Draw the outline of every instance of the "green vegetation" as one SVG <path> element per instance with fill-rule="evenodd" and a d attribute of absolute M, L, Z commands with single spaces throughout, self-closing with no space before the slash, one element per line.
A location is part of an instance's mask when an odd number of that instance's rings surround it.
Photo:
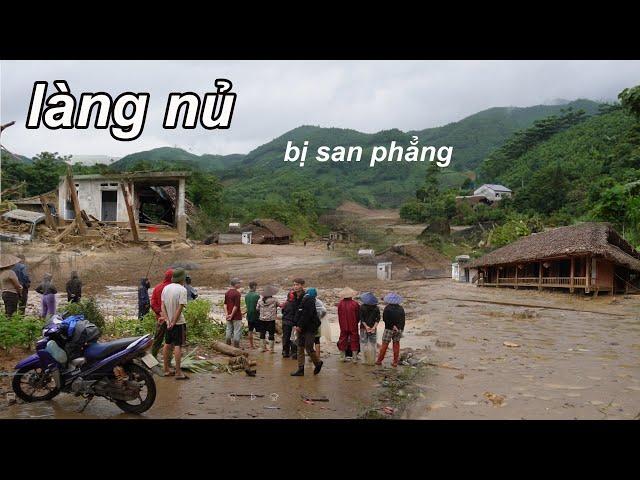
<path fill-rule="evenodd" d="M 45 321 L 37 317 L 25 316 L 17 313 L 10 317 L 7 317 L 4 312 L 0 312 L 0 349 L 6 350 L 13 347 L 32 348 L 35 342 L 40 337 Z"/>
<path fill-rule="evenodd" d="M 94 297 L 88 297 L 77 303 L 72 303 L 68 304 L 66 310 L 72 315 L 83 315 L 86 320 L 96 325 L 102 332 L 106 332 L 106 323 L 104 315 L 97 302 Z"/>

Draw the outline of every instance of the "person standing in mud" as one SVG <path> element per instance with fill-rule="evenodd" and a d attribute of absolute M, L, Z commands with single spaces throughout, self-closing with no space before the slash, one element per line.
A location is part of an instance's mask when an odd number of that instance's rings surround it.
<path fill-rule="evenodd" d="M 294 290 L 290 290 L 285 301 L 280 306 L 282 313 L 282 327 L 283 331 L 282 336 L 282 354 L 283 358 L 288 358 L 291 356 L 295 359 L 297 356 L 297 347 L 296 343 L 292 341 L 295 315 L 297 310 L 295 301 L 296 299 L 296 294 Z"/>
<path fill-rule="evenodd" d="M 359 332 L 361 348 L 367 364 L 372 365 L 376 359 L 377 333 L 377 327 L 381 317 L 378 305 L 378 299 L 370 292 L 366 292 L 360 296 L 362 303 L 359 310 L 360 328 Z"/>
<path fill-rule="evenodd" d="M 340 361 L 346 361 L 346 353 L 349 348 L 353 354 L 353 362 L 359 361 L 359 335 L 358 330 L 360 305 L 353 299 L 358 293 L 352 289 L 347 287 L 340 291 L 339 295 L 341 299 L 337 306 L 338 312 L 338 318 L 340 329 L 340 336 L 338 342 L 338 348 L 340 351 Z"/>
<path fill-rule="evenodd" d="M 140 284 L 138 288 L 138 317 L 141 321 L 145 315 L 149 312 L 150 308 L 150 300 L 148 291 L 151 286 L 149 281 L 147 277 L 140 279 Z"/>
<path fill-rule="evenodd" d="M 278 304 L 274 296 L 277 292 L 278 288 L 269 284 L 263 289 L 262 297 L 258 302 L 256 308 L 259 313 L 260 329 L 260 338 L 262 341 L 262 352 L 267 352 L 267 341 L 266 336 L 269 335 L 269 351 L 274 354 L 275 338 L 275 325 L 276 321 Z"/>
<path fill-rule="evenodd" d="M 82 293 L 82 283 L 78 275 L 77 271 L 72 271 L 70 280 L 66 284 L 67 299 L 69 303 L 79 303 L 81 299 Z"/>
<path fill-rule="evenodd" d="M 385 324 L 385 328 L 383 336 L 381 349 L 375 365 L 381 365 L 386 353 L 389 343 L 393 341 L 393 358 L 392 367 L 397 367 L 400 355 L 400 342 L 405 324 L 405 312 L 403 308 L 400 304 L 402 301 L 402 297 L 396 293 L 391 292 L 386 295 L 383 300 L 387 304 L 383 311 L 383 320 Z"/>
<path fill-rule="evenodd" d="M 260 328 L 257 310 L 256 306 L 261 296 L 257 292 L 257 282 L 251 281 L 249 284 L 250 291 L 245 295 L 245 299 L 246 313 L 248 325 L 248 337 L 250 350 L 255 348 L 253 340 L 253 332 L 260 333 Z"/>
<path fill-rule="evenodd" d="M 321 323 L 317 330 L 316 335 L 314 341 L 314 347 L 319 358 L 321 354 L 321 349 L 320 342 L 322 335 L 321 326 L 323 318 L 327 315 L 327 311 L 326 307 L 322 301 L 316 296 L 316 301 L 315 299 L 317 313 Z"/>
<path fill-rule="evenodd" d="M 20 284 L 21 284 L 22 290 L 19 301 L 18 308 L 21 314 L 25 314 L 26 307 L 28 299 L 28 295 L 29 289 L 31 285 L 31 281 L 25 260 L 25 256 L 22 254 L 18 254 L 17 256 L 20 261 L 13 267 L 13 271 L 15 272 Z"/>
<path fill-rule="evenodd" d="M 186 343 L 187 328 L 186 324 L 186 320 L 183 313 L 184 309 L 187 304 L 187 291 L 184 285 L 186 273 L 184 269 L 178 268 L 173 271 L 171 284 L 165 286 L 161 295 L 161 305 L 162 316 L 166 325 L 165 344 L 163 348 L 163 364 L 165 376 L 175 376 L 176 380 L 185 380 L 189 378 L 181 369 L 182 346 Z M 175 371 L 171 371 L 170 367 L 171 349 L 173 347 L 173 355 L 175 363 Z"/>
<path fill-rule="evenodd" d="M 318 374 L 321 370 L 323 363 L 320 359 L 314 348 L 314 343 L 317 331 L 321 323 L 318 314 L 316 307 L 316 302 L 317 292 L 315 288 L 309 288 L 303 296 L 295 318 L 295 328 L 298 335 L 297 346 L 298 344 L 298 369 L 290 375 L 293 376 L 304 376 L 305 351 L 311 358 L 314 365 L 314 375 Z"/>
<path fill-rule="evenodd" d="M 15 272 L 11 267 L 19 262 L 20 258 L 5 254 L 0 259 L 0 283 L 2 291 L 2 298 L 5 308 L 5 314 L 9 317 L 13 315 L 17 310 L 22 289 L 18 277 Z"/>
<path fill-rule="evenodd" d="M 195 300 L 198 296 L 197 290 L 191 285 L 192 281 L 191 277 L 188 275 L 186 275 L 185 280 L 185 287 L 187 290 L 187 298 L 189 302 Z"/>
<path fill-rule="evenodd" d="M 48 318 L 56 313 L 56 298 L 57 290 L 52 281 L 53 277 L 51 273 L 45 273 L 41 284 L 36 288 L 36 292 L 42 294 L 41 309 L 41 318 Z"/>
<path fill-rule="evenodd" d="M 226 330 L 225 341 L 230 346 L 233 339 L 233 346 L 240 349 L 240 340 L 242 332 L 241 292 L 240 294 L 241 283 L 241 279 L 235 278 L 230 281 L 231 287 L 226 293 L 224 299 L 224 303 L 227 312 L 226 319 Z"/>
<path fill-rule="evenodd" d="M 173 269 L 168 269 L 165 273 L 163 281 L 155 286 L 152 293 L 150 304 L 150 306 L 156 316 L 157 321 L 151 353 L 155 357 L 157 356 L 163 344 L 166 333 L 166 324 L 162 315 L 162 302 L 161 297 L 163 289 L 172 282 Z"/>

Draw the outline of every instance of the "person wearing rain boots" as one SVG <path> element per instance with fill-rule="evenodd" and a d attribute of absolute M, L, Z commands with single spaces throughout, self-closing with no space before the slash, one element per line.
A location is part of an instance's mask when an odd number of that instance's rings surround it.
<path fill-rule="evenodd" d="M 339 294 L 341 301 L 337 304 L 338 318 L 340 329 L 340 336 L 338 342 L 338 348 L 340 351 L 340 361 L 346 361 L 346 352 L 348 348 L 353 352 L 353 361 L 357 363 L 359 352 L 359 336 L 358 329 L 360 304 L 353 299 L 358 293 L 354 290 L 348 287 L 341 290 Z"/>
<path fill-rule="evenodd" d="M 275 327 L 278 303 L 274 296 L 277 292 L 279 288 L 269 285 L 264 288 L 262 294 L 262 298 L 257 302 L 256 309 L 259 314 L 260 328 L 260 338 L 262 341 L 262 352 L 267 352 L 267 341 L 266 337 L 268 332 L 269 340 L 269 349 L 270 353 L 274 353 L 275 337 Z"/>
<path fill-rule="evenodd" d="M 370 292 L 366 292 L 360 296 L 362 303 L 359 314 L 360 324 L 360 332 L 359 330 L 361 348 L 367 365 L 373 365 L 376 359 L 377 331 L 377 327 L 381 317 L 378 305 L 378 299 Z"/>
<path fill-rule="evenodd" d="M 389 343 L 393 341 L 393 360 L 392 367 L 397 367 L 400 354 L 400 341 L 405 324 L 405 311 L 401 305 L 402 297 L 394 292 L 386 294 L 383 301 L 387 304 L 383 311 L 383 321 L 385 324 L 385 328 L 383 336 L 381 349 L 375 365 L 381 365 L 386 353 Z"/>
<path fill-rule="evenodd" d="M 316 302 L 317 292 L 315 288 L 309 288 L 303 298 L 296 315 L 295 323 L 298 336 L 298 369 L 290 375 L 293 376 L 304 376 L 305 351 L 311 358 L 314 365 L 314 375 L 318 374 L 321 370 L 323 364 L 316 352 L 314 348 L 314 342 L 317 331 L 321 323 L 316 307 Z"/>

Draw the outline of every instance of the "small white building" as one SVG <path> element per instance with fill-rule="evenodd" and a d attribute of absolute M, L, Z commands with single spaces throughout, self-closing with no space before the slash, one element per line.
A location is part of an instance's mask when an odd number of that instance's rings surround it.
<path fill-rule="evenodd" d="M 382 280 L 392 280 L 392 262 L 381 262 L 377 264 L 377 269 L 376 273 L 377 279 Z"/>
<path fill-rule="evenodd" d="M 504 198 L 508 198 L 512 196 L 513 192 L 508 188 L 502 185 L 496 184 L 484 184 L 474 191 L 474 196 L 482 196 L 493 202 L 494 201 L 499 201 Z"/>
<path fill-rule="evenodd" d="M 477 270 L 469 268 L 470 256 L 468 255 L 460 255 L 455 257 L 455 261 L 452 264 L 452 280 L 459 282 L 470 282 L 474 274 L 477 275 Z"/>

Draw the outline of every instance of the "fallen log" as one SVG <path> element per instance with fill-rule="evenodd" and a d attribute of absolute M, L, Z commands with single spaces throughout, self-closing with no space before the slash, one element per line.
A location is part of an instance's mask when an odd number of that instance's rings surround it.
<path fill-rule="evenodd" d="M 234 357 L 239 356 L 243 356 L 248 357 L 249 353 L 243 350 L 219 341 L 214 341 L 212 344 L 212 348 L 217 351 L 226 355 L 232 356 Z"/>

